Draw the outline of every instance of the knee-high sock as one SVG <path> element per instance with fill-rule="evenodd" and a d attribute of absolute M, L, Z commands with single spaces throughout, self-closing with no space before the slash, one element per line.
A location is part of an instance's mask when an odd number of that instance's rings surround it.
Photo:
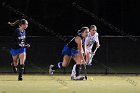
<path fill-rule="evenodd" d="M 57 64 L 52 67 L 52 70 L 60 69 L 63 68 L 62 63 L 63 62 L 58 62 Z"/>
<path fill-rule="evenodd" d="M 24 69 L 24 65 L 19 65 L 19 77 L 23 77 L 22 76 Z"/>
<path fill-rule="evenodd" d="M 76 76 L 79 76 L 80 72 L 79 73 L 80 64 L 76 64 Z"/>
<path fill-rule="evenodd" d="M 73 67 L 72 71 L 71 76 L 76 76 L 76 63 Z"/>

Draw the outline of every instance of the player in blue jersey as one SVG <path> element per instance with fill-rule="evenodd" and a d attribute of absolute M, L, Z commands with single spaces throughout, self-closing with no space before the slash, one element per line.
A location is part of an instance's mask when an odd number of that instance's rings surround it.
<path fill-rule="evenodd" d="M 91 25 L 89 29 L 89 33 L 87 37 L 85 38 L 85 42 L 84 43 L 85 47 L 84 48 L 85 52 L 84 52 L 87 65 L 91 65 L 90 66 L 92 65 L 92 60 L 93 56 L 91 56 L 96 54 L 92 54 L 96 51 L 95 50 L 97 50 L 100 46 L 99 40 L 98 36 L 99 36 L 97 32 L 97 27 L 95 25 Z M 75 77 L 76 69 L 76 63 L 73 67 L 71 75 L 71 79 L 73 79 Z M 92 50 L 94 43 L 96 44 L 96 49 L 95 49 L 93 53 Z"/>
<path fill-rule="evenodd" d="M 15 72 L 17 72 L 17 68 L 19 68 L 18 70 L 18 80 L 21 81 L 22 79 L 22 75 L 24 70 L 24 66 L 26 58 L 26 48 L 31 46 L 28 44 L 27 45 L 26 38 L 26 32 L 25 30 L 28 26 L 28 21 L 24 19 L 20 19 L 22 20 L 17 20 L 13 23 L 9 22 L 7 23 L 11 26 L 14 26 L 18 24 L 19 26 L 20 27 L 16 28 L 12 36 L 12 40 L 11 44 L 12 43 L 10 51 L 10 55 L 11 54 L 13 59 L 13 63 L 11 64 L 13 64 L 13 68 Z M 19 63 L 19 67 L 18 66 Z"/>
<path fill-rule="evenodd" d="M 76 36 L 65 45 L 62 51 L 63 58 L 63 62 L 59 62 L 58 64 L 54 65 L 50 65 L 49 69 L 49 73 L 52 75 L 55 70 L 58 69 L 63 68 L 68 66 L 72 58 L 73 58 L 76 63 L 76 78 L 74 79 L 79 80 L 84 79 L 84 77 L 80 76 L 79 73 L 79 68 L 81 63 L 85 63 L 86 62 L 83 55 L 83 42 L 85 38 L 85 36 L 86 38 L 89 32 L 89 28 L 87 27 L 83 27 L 77 32 L 79 32 L 77 36 Z"/>

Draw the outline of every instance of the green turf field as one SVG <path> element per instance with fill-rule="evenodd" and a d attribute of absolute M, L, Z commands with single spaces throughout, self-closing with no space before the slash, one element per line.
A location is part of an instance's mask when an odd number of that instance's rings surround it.
<path fill-rule="evenodd" d="M 41 75 L 24 75 L 24 80 L 22 81 L 17 81 L 17 75 L 8 75 L 4 74 L 3 76 L 1 73 L 0 78 L 0 93 L 140 93 L 140 76 L 132 76 L 130 75 L 124 76 L 120 75 L 116 76 L 109 75 L 111 76 L 99 75 L 92 75 L 88 76 L 88 80 L 80 81 L 71 81 L 69 75 L 59 75 L 55 76 Z"/>

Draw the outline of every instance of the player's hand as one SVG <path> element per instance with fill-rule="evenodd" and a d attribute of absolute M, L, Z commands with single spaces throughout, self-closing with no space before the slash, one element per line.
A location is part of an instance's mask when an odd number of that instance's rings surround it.
<path fill-rule="evenodd" d="M 25 47 L 25 44 L 20 43 L 19 46 L 21 47 Z"/>
<path fill-rule="evenodd" d="M 12 22 L 8 22 L 9 26 L 11 23 Z"/>
<path fill-rule="evenodd" d="M 87 65 L 86 64 L 88 63 L 84 60 L 81 60 L 81 64 Z"/>
<path fill-rule="evenodd" d="M 100 46 L 100 44 L 96 44 L 96 47 L 99 48 Z"/>
<path fill-rule="evenodd" d="M 30 46 L 30 44 L 27 44 L 26 47 L 29 48 Z"/>
<path fill-rule="evenodd" d="M 23 43 L 19 44 L 20 47 L 25 47 L 29 48 L 30 46 L 30 44 L 26 44 L 26 45 Z"/>
<path fill-rule="evenodd" d="M 83 54 L 84 58 L 86 55 L 85 51 Z"/>
<path fill-rule="evenodd" d="M 95 53 L 93 52 L 88 52 L 91 54 L 95 55 Z"/>

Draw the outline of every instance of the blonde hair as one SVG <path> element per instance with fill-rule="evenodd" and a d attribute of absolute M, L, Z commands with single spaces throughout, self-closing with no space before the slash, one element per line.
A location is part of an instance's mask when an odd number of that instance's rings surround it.
<path fill-rule="evenodd" d="M 90 30 L 94 28 L 98 29 L 97 28 L 96 25 L 91 25 L 90 28 Z"/>

